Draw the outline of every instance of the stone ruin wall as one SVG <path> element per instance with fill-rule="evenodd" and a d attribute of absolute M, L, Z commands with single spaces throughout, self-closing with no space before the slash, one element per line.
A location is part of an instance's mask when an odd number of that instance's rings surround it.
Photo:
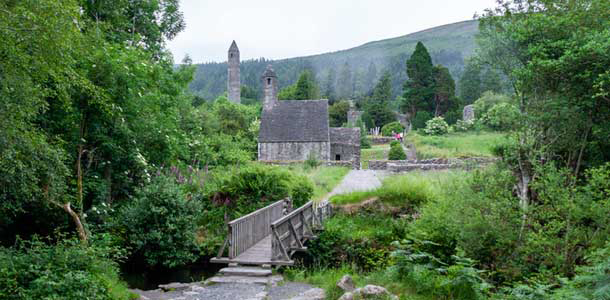
<path fill-rule="evenodd" d="M 439 158 L 420 160 L 369 160 L 369 169 L 374 170 L 385 170 L 393 172 L 405 172 L 419 170 L 441 170 L 458 168 L 469 169 L 480 167 L 495 162 L 497 158 L 477 157 L 470 157 L 472 158 L 451 159 L 443 158 Z"/>
<path fill-rule="evenodd" d="M 258 143 L 258 159 L 268 161 L 293 160 L 300 160 L 305 161 L 308 157 L 310 152 L 316 153 L 318 160 L 324 161 L 329 160 L 330 148 L 329 142 L 277 142 L 273 143 Z"/>

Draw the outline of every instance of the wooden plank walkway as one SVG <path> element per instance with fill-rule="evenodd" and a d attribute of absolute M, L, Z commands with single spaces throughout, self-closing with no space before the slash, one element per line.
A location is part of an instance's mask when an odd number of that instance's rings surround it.
<path fill-rule="evenodd" d="M 292 211 L 290 202 L 279 201 L 228 223 L 228 237 L 216 256 L 209 261 L 216 263 L 230 263 L 242 265 L 293 265 L 292 255 L 297 251 L 306 251 L 305 243 L 310 239 L 315 238 L 314 231 L 322 228 L 323 221 L 332 214 L 332 207 L 327 204 L 320 207 L 311 201 Z M 229 248 L 229 257 L 223 257 L 225 248 Z"/>

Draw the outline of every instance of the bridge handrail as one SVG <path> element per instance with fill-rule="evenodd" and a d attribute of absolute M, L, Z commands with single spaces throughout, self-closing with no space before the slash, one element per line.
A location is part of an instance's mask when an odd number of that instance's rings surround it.
<path fill-rule="evenodd" d="M 271 233 L 271 229 L 270 225 L 273 221 L 282 217 L 286 204 L 286 200 L 280 200 L 260 209 L 229 222 L 228 225 L 228 235 L 224 245 L 220 250 L 217 257 L 221 256 L 228 243 L 229 250 L 229 258 L 232 259 L 239 255 L 260 241 Z"/>
<path fill-rule="evenodd" d="M 314 237 L 313 230 L 315 215 L 313 202 L 309 201 L 304 205 L 271 223 L 272 239 L 272 251 L 271 260 L 284 260 L 289 261 L 292 250 L 306 249 L 303 244 L 304 238 L 310 238 Z"/>

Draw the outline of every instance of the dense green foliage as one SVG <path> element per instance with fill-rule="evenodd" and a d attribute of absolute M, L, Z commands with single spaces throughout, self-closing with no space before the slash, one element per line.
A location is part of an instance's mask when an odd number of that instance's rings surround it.
<path fill-rule="evenodd" d="M 165 176 L 156 176 L 151 182 L 136 192 L 134 200 L 119 210 L 112 226 L 122 238 L 124 248 L 129 249 L 131 260 L 142 265 L 172 267 L 183 265 L 192 262 L 197 258 L 195 254 L 196 250 L 195 237 L 197 228 L 196 217 L 202 206 L 196 201 L 186 195 L 177 183 L 175 178 L 169 178 Z"/>
<path fill-rule="evenodd" d="M 278 96 L 279 100 L 314 100 L 319 98 L 319 90 L 311 71 L 305 69 L 300 75 L 296 83 L 285 88 L 279 91 Z"/>
<path fill-rule="evenodd" d="M 430 135 L 443 135 L 448 133 L 449 131 L 449 126 L 442 117 L 436 117 L 431 119 L 426 122 L 426 126 L 423 130 L 424 133 Z"/>
<path fill-rule="evenodd" d="M 98 300 L 133 299 L 127 288 L 118 277 L 118 267 L 109 257 L 112 249 L 105 247 L 101 244 L 89 247 L 81 245 L 76 240 L 65 240 L 51 246 L 37 239 L 30 241 L 21 241 L 13 248 L 0 248 L 0 299 L 93 299 Z"/>
<path fill-rule="evenodd" d="M 388 154 L 388 159 L 391 160 L 404 160 L 406 159 L 406 155 L 403 149 L 402 144 L 398 143 L 394 143 L 390 145 L 390 150 Z"/>
<path fill-rule="evenodd" d="M 329 112 L 329 126 L 334 127 L 341 127 L 347 123 L 347 114 L 349 110 L 350 106 L 349 101 L 343 100 L 333 103 L 335 104 L 330 105 L 328 110 Z"/>
<path fill-rule="evenodd" d="M 383 136 L 392 136 L 394 132 L 394 134 L 398 133 L 402 133 L 405 129 L 400 122 L 394 121 L 396 122 L 392 122 L 385 125 L 381 128 L 381 132 Z"/>

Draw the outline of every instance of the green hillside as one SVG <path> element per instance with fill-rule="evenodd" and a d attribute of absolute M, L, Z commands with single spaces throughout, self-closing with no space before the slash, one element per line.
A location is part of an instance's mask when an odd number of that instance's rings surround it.
<path fill-rule="evenodd" d="M 259 84 L 259 78 L 267 64 L 272 64 L 277 73 L 282 87 L 294 83 L 302 70 L 309 69 L 314 72 L 322 90 L 327 86 L 326 82 L 328 74 L 331 70 L 335 72 L 335 80 L 339 79 L 339 75 L 347 63 L 352 79 L 353 91 L 352 98 L 368 93 L 383 70 L 390 70 L 393 77 L 393 91 L 395 96 L 401 93 L 402 83 L 406 80 L 405 63 L 418 41 L 422 41 L 428 49 L 435 64 L 441 64 L 447 67 L 456 81 L 463 69 L 464 59 L 469 57 L 473 54 L 475 47 L 475 36 L 478 31 L 478 24 L 477 20 L 471 20 L 440 26 L 394 38 L 370 42 L 350 49 L 316 55 L 278 60 L 272 60 L 260 59 L 243 61 L 241 65 L 242 84 L 250 87 L 260 92 Z M 192 90 L 206 99 L 213 99 L 226 91 L 226 63 L 208 63 L 198 65 L 195 78 L 191 85 Z M 333 85 L 337 85 L 336 80 Z"/>

